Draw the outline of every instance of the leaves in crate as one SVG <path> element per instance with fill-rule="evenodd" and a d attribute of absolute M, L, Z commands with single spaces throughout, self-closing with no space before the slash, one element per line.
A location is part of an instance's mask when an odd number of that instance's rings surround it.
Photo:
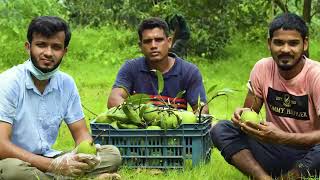
<path fill-rule="evenodd" d="M 130 96 L 125 100 L 126 104 L 131 104 L 136 105 L 145 104 L 150 101 L 151 97 L 150 99 L 149 95 L 141 93 L 137 93 L 139 94 L 135 94 Z"/>

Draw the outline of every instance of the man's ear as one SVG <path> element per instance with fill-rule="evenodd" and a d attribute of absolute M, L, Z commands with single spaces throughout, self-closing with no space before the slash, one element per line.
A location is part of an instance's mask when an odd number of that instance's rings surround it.
<path fill-rule="evenodd" d="M 306 36 L 304 40 L 303 39 L 304 51 L 307 51 L 308 49 L 309 44 L 309 40 L 307 36 Z"/>
<path fill-rule="evenodd" d="M 66 54 L 68 52 L 68 48 L 66 47 L 64 50 L 64 54 Z"/>
<path fill-rule="evenodd" d="M 29 54 L 30 52 L 31 44 L 27 41 L 25 43 L 25 49 Z"/>
<path fill-rule="evenodd" d="M 271 48 L 271 43 L 272 39 L 270 38 L 268 38 L 267 43 L 268 49 L 270 52 Z"/>
<path fill-rule="evenodd" d="M 172 46 L 172 37 L 170 36 L 166 39 L 168 39 L 169 47 L 170 49 Z"/>

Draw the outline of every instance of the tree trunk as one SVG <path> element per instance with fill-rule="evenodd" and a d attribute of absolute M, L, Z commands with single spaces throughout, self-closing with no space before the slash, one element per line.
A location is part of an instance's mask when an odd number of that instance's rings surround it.
<path fill-rule="evenodd" d="M 303 17 L 305 21 L 309 24 L 311 21 L 311 8 L 312 0 L 304 0 L 303 13 Z"/>

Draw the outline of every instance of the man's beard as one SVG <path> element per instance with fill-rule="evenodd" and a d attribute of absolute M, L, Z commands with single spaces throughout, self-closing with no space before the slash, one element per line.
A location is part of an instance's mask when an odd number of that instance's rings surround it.
<path fill-rule="evenodd" d="M 295 64 L 289 65 L 286 64 L 278 65 L 278 68 L 284 71 L 289 71 L 295 67 L 302 59 L 304 54 L 302 53 L 299 57 L 297 61 L 296 60 Z M 278 59 L 279 62 L 279 58 L 281 55 L 277 57 Z"/>
<path fill-rule="evenodd" d="M 49 69 L 47 68 L 42 68 L 40 67 L 35 59 L 36 59 L 32 54 L 32 52 L 30 56 L 31 56 L 31 61 L 35 67 L 41 71 L 41 72 L 46 73 L 50 72 L 54 70 L 59 66 L 62 61 L 62 59 L 55 65 L 54 66 L 54 67 Z"/>

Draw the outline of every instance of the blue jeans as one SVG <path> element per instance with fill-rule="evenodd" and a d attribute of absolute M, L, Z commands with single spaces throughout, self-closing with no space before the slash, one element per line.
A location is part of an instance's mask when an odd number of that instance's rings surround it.
<path fill-rule="evenodd" d="M 312 147 L 306 147 L 290 146 L 278 144 L 265 143 L 258 141 L 244 133 L 229 120 L 222 120 L 212 127 L 210 131 L 211 138 L 215 147 L 216 147 L 220 150 L 222 155 L 229 164 L 231 164 L 231 159 L 233 155 L 240 151 L 244 149 L 250 150 L 256 160 L 266 172 L 274 177 L 277 177 L 281 175 L 286 173 L 293 168 L 297 168 L 303 176 L 319 175 L 320 165 L 320 145 L 316 145 Z"/>

